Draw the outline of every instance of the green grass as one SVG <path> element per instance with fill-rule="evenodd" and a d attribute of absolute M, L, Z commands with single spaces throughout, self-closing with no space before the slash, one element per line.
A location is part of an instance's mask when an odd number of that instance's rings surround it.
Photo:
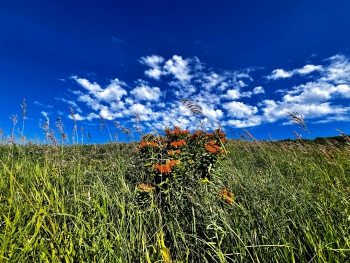
<path fill-rule="evenodd" d="M 219 166 L 209 182 L 186 181 L 186 186 L 179 188 L 174 184 L 174 190 L 167 197 L 170 205 L 159 208 L 156 204 L 162 198 L 156 193 L 141 203 L 135 191 L 136 186 L 147 179 L 142 163 L 138 158 L 133 144 L 119 144 L 58 146 L 29 144 L 24 146 L 13 144 L 0 146 L 0 262 L 166 262 L 162 252 L 170 251 L 172 262 L 348 262 L 350 258 L 350 148 L 346 143 L 334 139 L 313 141 L 252 142 L 239 140 L 229 141 L 226 147 L 230 154 Z M 234 192 L 234 205 L 225 204 L 217 197 L 223 188 Z"/>

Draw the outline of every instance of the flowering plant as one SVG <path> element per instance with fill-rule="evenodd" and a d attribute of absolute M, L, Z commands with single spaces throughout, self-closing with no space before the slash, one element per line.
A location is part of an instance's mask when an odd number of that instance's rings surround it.
<path fill-rule="evenodd" d="M 220 129 L 216 129 L 213 133 L 206 132 L 202 130 L 198 130 L 191 134 L 189 130 L 182 130 L 175 125 L 173 130 L 169 128 L 165 128 L 165 137 L 157 135 L 149 134 L 144 135 L 138 145 L 137 150 L 147 169 L 147 174 L 151 177 L 149 181 L 153 181 L 158 187 L 171 182 L 178 182 L 189 176 L 196 176 L 200 178 L 209 178 L 218 160 L 228 153 L 225 149 L 224 145 L 226 141 L 226 135 Z"/>

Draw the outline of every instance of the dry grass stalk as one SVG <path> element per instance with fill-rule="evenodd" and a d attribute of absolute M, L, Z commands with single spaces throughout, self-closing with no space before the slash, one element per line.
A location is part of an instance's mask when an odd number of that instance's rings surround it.
<path fill-rule="evenodd" d="M 294 124 L 300 125 L 300 128 L 304 131 L 310 134 L 310 133 L 307 127 L 302 114 L 300 114 L 297 112 L 293 113 L 291 112 L 287 112 L 290 116 L 291 122 L 292 120 Z"/>
<path fill-rule="evenodd" d="M 341 134 L 341 135 L 345 140 L 347 145 L 350 145 L 350 136 L 347 135 L 338 129 L 335 130 Z"/>
<path fill-rule="evenodd" d="M 88 140 L 91 142 L 91 138 L 92 140 L 91 135 L 89 132 L 86 132 Z"/>
<path fill-rule="evenodd" d="M 117 121 L 114 121 L 114 126 L 119 129 L 125 134 L 129 136 L 129 134 L 130 136 L 132 132 L 131 129 L 122 127 Z"/>
<path fill-rule="evenodd" d="M 71 113 L 71 116 L 74 121 L 73 133 L 72 140 L 73 138 L 73 143 L 74 145 L 75 137 L 76 135 L 76 143 L 78 143 L 78 139 L 77 124 L 75 114 L 73 108 L 69 106 L 69 109 Z"/>
<path fill-rule="evenodd" d="M 55 124 L 58 129 L 60 133 L 61 139 L 61 143 L 64 144 L 64 140 L 69 140 L 67 135 L 64 131 L 64 126 L 62 122 L 60 117 L 58 117 L 56 122 Z"/>
<path fill-rule="evenodd" d="M 296 139 L 299 140 L 301 140 L 302 139 L 301 135 L 300 135 L 295 131 L 293 131 L 293 135 L 294 134 Z"/>
<path fill-rule="evenodd" d="M 22 124 L 21 139 L 20 137 L 21 142 L 25 142 L 26 139 L 24 135 L 24 125 L 26 117 L 27 108 L 26 101 L 24 98 L 22 104 L 20 104 L 20 105 L 22 109 Z"/>
<path fill-rule="evenodd" d="M 204 115 L 200 107 L 188 99 L 183 99 L 179 101 L 184 104 L 185 104 L 185 107 L 190 110 L 191 113 L 197 115 Z"/>
<path fill-rule="evenodd" d="M 143 134 L 143 133 L 141 129 L 140 122 L 141 122 L 141 118 L 139 114 L 136 112 L 134 112 L 135 118 L 135 123 L 134 127 L 135 129 L 140 135 L 141 137 Z"/>
<path fill-rule="evenodd" d="M 251 135 L 253 134 L 249 133 L 249 131 L 245 129 L 242 130 L 247 134 L 248 138 L 249 138 L 255 142 L 259 142 L 258 141 L 254 136 Z"/>
<path fill-rule="evenodd" d="M 80 129 L 81 135 L 81 139 L 83 145 L 84 143 L 84 137 L 83 128 L 81 125 Z"/>
<path fill-rule="evenodd" d="M 99 115 L 100 119 L 100 130 L 104 135 L 104 129 L 106 126 L 110 139 L 111 143 L 113 141 L 112 136 L 110 132 L 109 128 L 106 121 L 102 115 L 101 114 Z"/>
<path fill-rule="evenodd" d="M 17 115 L 13 115 L 13 113 L 9 118 L 12 120 L 13 124 L 13 128 L 11 130 L 11 135 L 9 143 L 13 144 L 15 141 L 15 127 L 18 121 L 18 119 Z"/>

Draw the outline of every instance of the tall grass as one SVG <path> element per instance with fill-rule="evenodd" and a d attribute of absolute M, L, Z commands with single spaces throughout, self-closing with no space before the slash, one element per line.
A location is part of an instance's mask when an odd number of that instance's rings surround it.
<path fill-rule="evenodd" d="M 177 188 L 169 196 L 171 203 L 163 210 L 156 205 L 161 198 L 158 193 L 140 203 L 136 186 L 148 179 L 142 160 L 138 157 L 134 143 L 109 143 L 101 145 L 63 145 L 57 140 L 49 145 L 9 143 L 0 145 L 0 262 L 203 262 L 347 262 L 350 258 L 350 157 L 349 139 L 345 134 L 338 138 L 313 141 L 302 140 L 269 142 L 256 140 L 248 133 L 245 140 L 230 140 L 226 146 L 230 154 L 219 166 L 209 180 L 198 182 L 187 182 L 186 187 Z M 227 204 L 219 198 L 222 189 L 228 189 L 234 193 L 234 204 Z M 79 141 L 76 127 L 73 140 Z"/>

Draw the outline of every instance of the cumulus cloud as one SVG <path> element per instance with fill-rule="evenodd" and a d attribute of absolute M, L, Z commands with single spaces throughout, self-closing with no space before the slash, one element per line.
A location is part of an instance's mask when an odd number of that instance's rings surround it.
<path fill-rule="evenodd" d="M 168 60 L 165 64 L 163 68 L 165 72 L 165 74 L 171 74 L 175 77 L 174 78 L 180 82 L 182 86 L 186 86 L 190 81 L 192 77 L 189 73 L 190 73 L 190 69 L 189 66 L 190 60 L 188 59 L 184 59 L 180 56 L 174 55 L 172 59 Z"/>
<path fill-rule="evenodd" d="M 145 100 L 154 101 L 158 101 L 161 95 L 161 92 L 159 88 L 157 87 L 149 87 L 149 86 L 142 83 L 141 85 L 135 88 L 130 92 L 136 99 L 140 101 Z"/>
<path fill-rule="evenodd" d="M 94 83 L 90 83 L 87 79 L 78 78 L 77 76 L 72 76 L 71 78 L 73 79 L 84 88 L 88 90 L 90 94 L 91 94 L 97 99 L 100 101 L 104 101 L 108 103 L 112 102 L 113 101 L 119 101 L 122 96 L 127 94 L 126 90 L 121 87 L 123 86 L 127 86 L 125 82 L 120 81 L 117 79 L 111 80 L 109 85 L 106 88 L 102 89 L 100 85 L 95 82 Z"/>
<path fill-rule="evenodd" d="M 255 106 L 253 106 L 247 105 L 241 102 L 234 101 L 232 102 L 231 102 L 223 104 L 223 108 L 227 110 L 229 116 L 242 119 L 242 118 L 246 118 L 251 116 L 257 113 L 258 112 L 258 108 Z"/>
<path fill-rule="evenodd" d="M 140 63 L 148 66 L 152 68 L 150 69 L 149 69 L 144 72 L 146 76 L 159 80 L 161 75 L 165 74 L 161 69 L 161 65 L 164 61 L 164 58 L 160 56 L 154 55 L 150 56 L 142 57 L 141 56 Z"/>

